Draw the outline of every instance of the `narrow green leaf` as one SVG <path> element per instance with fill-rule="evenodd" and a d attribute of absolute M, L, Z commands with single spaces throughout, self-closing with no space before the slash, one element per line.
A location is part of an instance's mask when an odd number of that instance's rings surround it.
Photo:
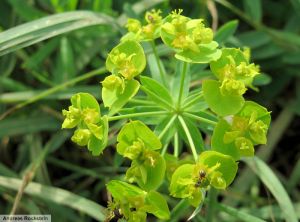
<path fill-rule="evenodd" d="M 159 97 L 164 100 L 171 105 L 173 104 L 173 100 L 167 89 L 161 84 L 155 80 L 145 76 L 141 76 L 140 78 L 143 85 L 145 87 L 153 93 L 157 95 Z M 149 94 L 148 95 L 154 102 L 156 101 L 155 97 L 154 97 Z"/>
<path fill-rule="evenodd" d="M 295 11 L 298 15 L 300 12 L 300 0 L 290 0 L 291 4 L 292 4 L 294 9 L 295 9 Z"/>
<path fill-rule="evenodd" d="M 188 128 L 197 151 L 197 153 L 200 153 L 204 151 L 204 142 L 201 133 L 194 123 L 193 120 L 187 117 L 184 117 L 185 122 Z M 182 136 L 186 137 L 184 133 Z"/>
<path fill-rule="evenodd" d="M 44 40 L 67 32 L 85 27 L 103 24 L 114 25 L 116 20 L 106 15 L 100 13 L 96 13 L 87 11 L 77 11 L 75 12 L 68 12 L 49 16 L 30 22 L 15 27 L 1 33 L 0 34 L 0 56 L 13 51 L 33 44 Z"/>
<path fill-rule="evenodd" d="M 266 33 L 262 31 L 258 31 L 254 30 L 255 31 L 242 32 L 244 33 L 239 34 L 236 36 L 241 42 L 243 46 L 247 46 L 253 49 L 256 48 L 258 48 L 266 44 L 271 42 L 271 37 Z"/>
<path fill-rule="evenodd" d="M 71 79 L 75 77 L 76 76 L 74 59 L 74 55 L 72 47 L 70 41 L 65 37 L 63 37 L 60 42 L 60 48 L 56 68 L 54 71 L 54 76 L 53 76 L 55 84 L 56 83 L 61 83 Z"/>
<path fill-rule="evenodd" d="M 36 117 L 28 117 L 24 119 L 18 118 L 8 118 L 0 122 L 0 138 L 4 136 L 10 136 L 24 134 L 32 133 L 46 130 L 49 131 L 56 131 L 61 128 L 60 127 L 61 123 L 57 120 L 52 117 L 44 115 L 40 115 Z"/>
<path fill-rule="evenodd" d="M 214 40 L 220 43 L 226 42 L 226 40 L 232 36 L 235 32 L 238 26 L 238 20 L 233 20 L 226 23 L 218 29 L 217 33 L 215 35 Z"/>
<path fill-rule="evenodd" d="M 91 94 L 98 99 L 100 99 L 99 86 L 89 86 L 83 85 L 85 86 L 75 86 L 68 89 L 62 90 L 59 92 L 51 94 L 42 98 L 44 100 L 67 100 L 71 98 L 75 93 L 79 92 L 83 92 L 83 91 Z M 30 90 L 26 91 L 14 92 L 6 93 L 2 93 L 0 96 L 0 103 L 14 103 L 28 100 L 37 95 L 38 95 L 44 91 L 45 90 Z M 1 85 L 2 78 L 0 78 L 0 83 Z M 17 81 L 16 84 L 18 83 Z M 21 85 L 20 88 L 21 90 Z"/>
<path fill-rule="evenodd" d="M 216 202 L 215 207 L 221 211 L 225 212 L 230 215 L 237 219 L 241 220 L 239 221 L 250 222 L 263 222 L 265 221 L 259 218 L 246 213 L 238 209 L 222 204 L 217 203 Z"/>
<path fill-rule="evenodd" d="M 246 162 L 249 167 L 254 171 L 264 184 L 265 184 L 276 199 L 280 207 L 286 221 L 289 222 L 298 222 L 297 217 L 292 202 L 283 186 L 279 180 L 270 168 L 261 160 L 257 157 L 253 157 L 255 158 L 246 158 L 242 161 Z"/>
<path fill-rule="evenodd" d="M 32 182 L 25 188 L 24 193 L 32 196 L 40 198 L 44 200 L 51 201 L 60 205 L 64 205 L 79 211 L 88 215 L 99 221 L 104 221 L 105 218 L 104 209 L 102 206 L 92 201 L 80 196 L 63 189 L 46 186 L 36 183 Z M 17 191 L 23 185 L 22 180 L 8 177 L 0 176 L 0 186 L 13 190 Z"/>
<path fill-rule="evenodd" d="M 14 10 L 17 14 L 19 16 L 24 20 L 28 21 L 40 18 L 41 17 L 46 16 L 46 13 L 37 9 L 37 7 L 34 7 L 34 6 L 31 1 L 17 0 L 8 0 L 10 1 L 6 1 L 13 7 Z"/>
<path fill-rule="evenodd" d="M 32 69 L 37 68 L 41 65 L 44 60 L 45 59 L 56 49 L 59 42 L 59 38 L 54 38 L 50 40 L 38 49 L 38 51 L 37 51 L 28 58 L 22 66 L 28 69 Z"/>
<path fill-rule="evenodd" d="M 262 4 L 261 0 L 250 0 L 252 1 L 247 0 L 243 0 L 244 8 L 246 12 L 251 18 L 253 20 L 257 22 L 260 22 L 262 18 Z"/>

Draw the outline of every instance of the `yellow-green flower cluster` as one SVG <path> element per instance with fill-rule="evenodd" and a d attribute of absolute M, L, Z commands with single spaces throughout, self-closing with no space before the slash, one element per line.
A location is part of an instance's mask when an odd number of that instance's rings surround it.
<path fill-rule="evenodd" d="M 195 164 L 184 164 L 178 167 L 172 176 L 170 187 L 170 192 L 172 196 L 180 198 L 185 198 L 194 206 L 198 206 L 203 198 L 202 191 L 206 190 L 211 186 L 217 189 L 224 189 L 231 183 L 235 176 L 237 169 L 237 165 L 232 157 L 225 155 L 219 153 L 214 151 L 206 151 L 199 155 L 199 161 Z M 227 172 L 227 166 L 231 168 L 232 172 Z"/>
<path fill-rule="evenodd" d="M 105 141 L 107 140 L 105 132 L 107 127 L 107 121 L 104 116 L 102 119 L 99 106 L 97 102 L 93 96 L 87 93 L 79 93 L 72 96 L 71 101 L 72 105 L 70 106 L 68 110 L 63 110 L 62 113 L 65 118 L 61 128 L 72 128 L 77 127 L 71 139 L 74 142 L 80 146 L 87 146 L 92 151 L 93 155 L 97 155 L 101 152 L 105 145 Z"/>
<path fill-rule="evenodd" d="M 106 69 L 112 73 L 108 76 L 102 82 L 103 89 L 102 90 L 102 96 L 103 102 L 106 107 L 113 108 L 114 112 L 118 111 L 126 102 L 136 94 L 138 90 L 140 83 L 133 78 L 141 73 L 144 69 L 146 65 L 146 60 L 143 49 L 137 41 L 129 40 L 121 43 L 111 50 L 107 58 L 106 63 Z"/>
<path fill-rule="evenodd" d="M 212 137 L 212 149 L 222 153 L 231 155 L 237 160 L 245 156 L 254 156 L 254 146 L 260 144 L 266 144 L 267 140 L 267 132 L 271 119 L 270 114 L 267 109 L 255 103 L 250 101 L 246 101 L 242 109 L 236 114 L 225 118 L 227 120 L 220 120 L 217 124 Z"/>
<path fill-rule="evenodd" d="M 220 90 L 223 95 L 236 95 L 240 96 L 244 94 L 248 87 L 253 87 L 252 84 L 254 77 L 259 74 L 259 67 L 253 63 L 249 64 L 249 52 L 246 50 L 244 54 L 240 49 L 226 48 L 222 50 L 222 56 L 216 61 L 211 62 L 211 68 L 213 72 L 218 78 L 221 83 Z"/>
<path fill-rule="evenodd" d="M 136 19 L 129 18 L 127 21 L 126 28 L 127 28 L 129 33 L 126 34 L 122 39 L 122 41 L 126 40 L 131 39 L 139 41 L 148 41 L 153 40 L 159 37 L 160 31 L 160 27 L 162 22 L 161 11 L 159 10 L 152 9 L 151 11 L 147 11 L 145 14 L 145 18 L 146 24 L 142 25 L 140 21 Z"/>
<path fill-rule="evenodd" d="M 162 32 L 162 38 L 165 43 L 171 47 L 181 50 L 190 50 L 194 52 L 199 52 L 200 50 L 199 45 L 204 44 L 210 44 L 213 40 L 213 33 L 211 29 L 206 27 L 203 23 L 203 19 L 191 19 L 182 15 L 181 16 L 182 10 L 174 11 L 167 17 L 161 28 Z"/>
<path fill-rule="evenodd" d="M 267 138 L 266 136 L 268 128 L 268 121 L 263 121 L 258 119 L 258 115 L 257 111 L 253 110 L 253 111 L 249 116 L 245 116 L 235 115 L 232 119 L 232 123 L 230 128 L 224 135 L 224 143 L 227 144 L 233 143 L 238 150 L 241 156 L 254 156 L 254 145 L 261 144 L 266 144 Z"/>

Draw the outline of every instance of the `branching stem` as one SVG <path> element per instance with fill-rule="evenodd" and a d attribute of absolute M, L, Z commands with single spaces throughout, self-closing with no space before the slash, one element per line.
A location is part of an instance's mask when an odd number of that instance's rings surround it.
<path fill-rule="evenodd" d="M 184 83 L 187 71 L 188 64 L 185 61 L 183 64 L 183 69 L 181 74 L 180 85 L 179 93 L 178 97 L 178 101 L 177 105 L 179 109 L 181 105 L 182 95 L 183 97 Z"/>
<path fill-rule="evenodd" d="M 200 117 L 196 115 L 186 112 L 183 113 L 184 116 L 192 118 L 201 122 L 204 122 L 215 126 L 215 125 L 218 123 L 212 120 L 207 119 L 203 117 Z"/>
<path fill-rule="evenodd" d="M 183 118 L 181 117 L 183 116 L 178 116 L 178 118 L 180 122 L 187 137 L 192 153 L 195 161 L 197 161 L 198 157 L 198 156 L 195 145 L 192 138 L 191 134 Z"/>
<path fill-rule="evenodd" d="M 153 112 L 147 112 L 135 113 L 127 114 L 116 116 L 108 117 L 108 121 L 113 121 L 117 120 L 130 118 L 137 117 L 145 117 L 150 116 L 163 115 L 171 113 L 167 111 L 155 111 Z"/>
<path fill-rule="evenodd" d="M 153 53 L 155 57 L 159 71 L 160 75 L 162 81 L 165 86 L 168 86 L 166 79 L 166 75 L 162 67 L 160 59 L 156 49 L 155 42 L 153 41 L 151 41 L 151 45 Z"/>

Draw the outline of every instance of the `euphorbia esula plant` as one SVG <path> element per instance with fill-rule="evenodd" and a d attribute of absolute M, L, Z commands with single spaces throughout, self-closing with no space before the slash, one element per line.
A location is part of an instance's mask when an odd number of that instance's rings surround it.
<path fill-rule="evenodd" d="M 243 96 L 249 88 L 257 90 L 253 83 L 254 78 L 260 74 L 259 67 L 250 61 L 248 49 L 221 48 L 214 39 L 213 31 L 207 27 L 202 19 L 192 19 L 182 15 L 182 10 L 175 11 L 163 18 L 160 11 L 153 10 L 146 13 L 144 22 L 129 18 L 127 24 L 128 33 L 123 36 L 120 43 L 107 55 L 106 68 L 110 73 L 102 82 L 102 112 L 96 99 L 88 93 L 78 93 L 71 98 L 71 106 L 62 112 L 65 117 L 62 128 L 76 128 L 71 140 L 80 146 L 85 146 L 96 156 L 100 155 L 107 146 L 109 127 L 109 122 L 127 119 L 128 123 L 124 123 L 116 136 L 116 152 L 131 163 L 122 180 L 113 180 L 107 183 L 107 188 L 113 198 L 108 205 L 109 211 L 107 221 L 117 216 L 131 222 L 146 221 L 147 214 L 151 214 L 162 220 L 170 220 L 170 215 L 166 195 L 184 200 L 194 207 L 200 206 L 210 189 L 226 189 L 233 181 L 236 175 L 240 158 L 254 156 L 254 146 L 267 143 L 266 135 L 270 122 L 270 112 L 260 105 L 252 101 L 245 101 Z M 162 42 L 161 49 L 169 49 L 175 53 L 167 53 L 168 57 L 162 61 L 159 57 L 159 52 L 154 40 Z M 210 145 L 204 145 L 202 134 L 212 135 Z M 207 68 L 210 75 L 204 79 L 197 73 Z M 177 64 L 175 68 L 169 67 L 175 60 Z M 189 84 L 201 79 L 201 84 Z M 149 51 L 145 56 L 145 49 Z M 170 65 L 166 69 L 165 64 Z"/>

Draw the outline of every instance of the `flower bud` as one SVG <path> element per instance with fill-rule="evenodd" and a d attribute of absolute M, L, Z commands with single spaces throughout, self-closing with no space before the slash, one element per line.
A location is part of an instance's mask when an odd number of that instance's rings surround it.
<path fill-rule="evenodd" d="M 90 131 L 87 129 L 77 129 L 74 133 L 74 134 L 71 138 L 72 141 L 80 146 L 84 146 L 87 145 L 90 139 L 91 135 Z"/>
<path fill-rule="evenodd" d="M 145 21 L 146 19 L 147 23 L 158 24 L 162 21 L 162 17 L 160 16 L 161 12 L 161 10 L 157 10 L 153 9 L 151 11 L 147 11 L 145 15 Z"/>
<path fill-rule="evenodd" d="M 259 67 L 257 66 L 253 63 L 252 63 L 248 65 L 244 62 L 241 62 L 236 68 L 236 74 L 239 76 L 248 77 L 252 78 L 259 74 Z"/>
<path fill-rule="evenodd" d="M 107 76 L 102 82 L 103 87 L 104 87 L 111 90 L 115 88 L 118 88 L 122 86 L 123 82 L 121 78 L 115 75 L 109 75 L 111 76 Z"/>
<path fill-rule="evenodd" d="M 236 95 L 240 96 L 244 94 L 246 92 L 247 88 L 246 88 L 244 83 L 240 81 L 232 79 L 225 79 L 222 83 L 222 84 L 220 88 L 223 95 Z"/>
<path fill-rule="evenodd" d="M 209 28 L 204 28 L 200 26 L 199 26 L 195 28 L 192 33 L 193 34 L 193 38 L 196 44 L 206 44 L 210 43 L 213 39 L 213 31 Z"/>
<path fill-rule="evenodd" d="M 127 28 L 129 32 L 137 33 L 141 28 L 141 24 L 140 21 L 135 19 L 129 18 L 127 21 L 126 28 Z"/>
<path fill-rule="evenodd" d="M 127 55 L 124 53 L 123 52 L 121 53 L 117 50 L 116 49 L 114 53 L 109 55 L 112 62 L 116 67 L 115 68 L 113 71 L 114 74 L 120 74 L 126 79 L 130 80 L 137 74 L 137 70 L 131 60 L 136 54 Z"/>
<path fill-rule="evenodd" d="M 268 128 L 266 124 L 263 121 L 259 120 L 250 125 L 250 135 L 254 142 L 258 144 L 266 144 L 267 139 L 266 137 L 266 133 Z"/>
<path fill-rule="evenodd" d="M 214 188 L 219 189 L 225 189 L 226 187 L 226 182 L 222 176 L 222 175 L 223 174 L 218 171 L 214 171 L 216 172 L 212 172 L 210 176 L 210 183 Z"/>
<path fill-rule="evenodd" d="M 81 113 L 80 110 L 72 106 L 69 106 L 69 110 L 63 110 L 62 113 L 65 118 L 65 119 L 62 125 L 62 128 L 73 128 L 77 126 L 80 121 L 81 117 Z"/>
<path fill-rule="evenodd" d="M 100 116 L 99 112 L 98 112 L 94 109 L 87 108 L 82 111 L 82 115 L 83 119 L 86 124 L 94 124 L 99 122 L 100 120 Z"/>
<path fill-rule="evenodd" d="M 126 148 L 125 153 L 124 151 L 124 156 L 132 160 L 137 159 L 140 155 L 142 152 L 144 148 L 144 144 L 143 141 L 139 140 L 138 141 L 134 141 L 132 145 Z"/>
<path fill-rule="evenodd" d="M 238 137 L 237 139 L 236 137 L 235 144 L 236 148 L 238 149 L 241 156 L 253 156 L 254 154 L 254 148 L 252 142 L 248 139 L 244 137 Z"/>

